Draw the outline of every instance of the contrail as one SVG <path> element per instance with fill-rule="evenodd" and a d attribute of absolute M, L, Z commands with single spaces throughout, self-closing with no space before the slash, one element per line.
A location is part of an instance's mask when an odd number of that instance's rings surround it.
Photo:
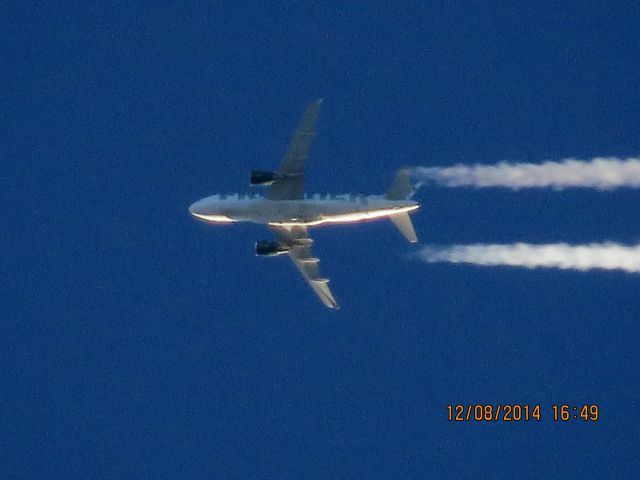
<path fill-rule="evenodd" d="M 559 162 L 547 161 L 541 164 L 503 162 L 496 165 L 477 165 L 469 166 L 459 165 L 451 167 L 416 167 L 413 171 L 419 182 L 419 186 L 429 182 L 448 187 L 504 187 L 513 189 L 551 187 L 557 189 L 579 187 L 605 190 L 624 187 L 631 188 L 640 188 L 640 158 L 631 158 L 623 159 L 612 157 L 599 157 L 586 161 L 571 159 L 566 159 Z"/>
<path fill-rule="evenodd" d="M 447 262 L 452 263 L 464 263 L 487 266 L 513 266 L 529 268 L 551 268 L 568 269 L 584 271 L 595 269 L 612 270 L 620 270 L 633 273 L 640 273 L 640 244 L 633 246 L 627 246 L 614 243 L 609 243 L 581 245 L 571 245 L 563 243 L 551 244 L 538 244 L 517 243 L 513 244 L 485 244 L 441 246 L 426 246 L 416 254 L 427 263 Z"/>

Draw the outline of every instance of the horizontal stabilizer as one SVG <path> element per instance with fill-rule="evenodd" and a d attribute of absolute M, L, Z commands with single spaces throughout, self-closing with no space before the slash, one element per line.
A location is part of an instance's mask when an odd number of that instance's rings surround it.
<path fill-rule="evenodd" d="M 408 213 L 404 212 L 405 213 L 396 214 L 388 217 L 400 231 L 407 240 L 412 243 L 416 243 L 418 240 L 411 220 Z"/>

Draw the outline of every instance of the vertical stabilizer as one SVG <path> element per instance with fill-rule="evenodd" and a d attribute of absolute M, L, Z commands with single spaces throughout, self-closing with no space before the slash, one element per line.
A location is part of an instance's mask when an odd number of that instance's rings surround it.
<path fill-rule="evenodd" d="M 409 242 L 414 243 L 418 241 L 413 225 L 408 213 L 406 212 L 393 215 L 388 217 L 400 231 Z"/>
<path fill-rule="evenodd" d="M 413 188 L 411 184 L 411 169 L 407 168 L 403 168 L 398 171 L 393 183 L 387 192 L 385 197 L 390 200 L 403 200 L 408 198 L 413 192 Z"/>

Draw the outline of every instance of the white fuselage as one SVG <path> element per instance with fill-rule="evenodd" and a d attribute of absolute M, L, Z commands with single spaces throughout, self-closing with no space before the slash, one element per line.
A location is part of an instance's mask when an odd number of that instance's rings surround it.
<path fill-rule="evenodd" d="M 299 200 L 271 200 L 255 195 L 232 194 L 234 195 L 216 195 L 204 198 L 191 205 L 189 210 L 194 217 L 209 223 L 250 222 L 286 227 L 301 226 L 313 226 L 331 223 L 350 223 L 386 217 L 396 214 L 411 211 L 419 208 L 419 203 L 409 200 L 388 200 L 384 196 L 342 195 L 311 195 Z"/>

